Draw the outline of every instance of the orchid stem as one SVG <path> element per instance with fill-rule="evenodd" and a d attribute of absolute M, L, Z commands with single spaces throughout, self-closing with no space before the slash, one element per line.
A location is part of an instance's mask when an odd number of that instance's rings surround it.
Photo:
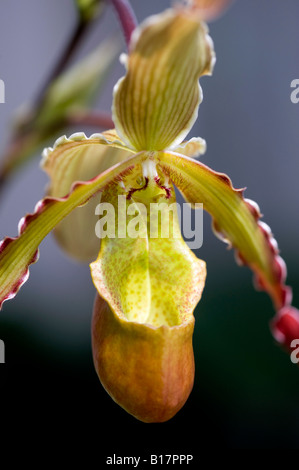
<path fill-rule="evenodd" d="M 117 14 L 123 31 L 127 46 L 129 46 L 131 36 L 133 32 L 137 25 L 137 20 L 134 12 L 128 0 L 110 0 Z"/>

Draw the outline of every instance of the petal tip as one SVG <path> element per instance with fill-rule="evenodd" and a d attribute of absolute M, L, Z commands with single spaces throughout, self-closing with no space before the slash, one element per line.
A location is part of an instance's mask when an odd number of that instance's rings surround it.
<path fill-rule="evenodd" d="M 294 307 L 290 306 L 286 306 L 279 310 L 273 319 L 270 323 L 270 328 L 274 338 L 279 343 L 283 346 L 290 351 L 291 349 L 291 344 L 294 339 L 299 339 L 299 311 Z"/>

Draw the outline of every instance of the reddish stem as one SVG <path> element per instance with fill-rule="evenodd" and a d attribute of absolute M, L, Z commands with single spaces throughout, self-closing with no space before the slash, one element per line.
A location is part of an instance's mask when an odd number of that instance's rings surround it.
<path fill-rule="evenodd" d="M 129 46 L 130 41 L 132 33 L 137 25 L 137 20 L 134 12 L 128 0 L 110 0 L 118 16 L 123 31 L 127 46 Z"/>

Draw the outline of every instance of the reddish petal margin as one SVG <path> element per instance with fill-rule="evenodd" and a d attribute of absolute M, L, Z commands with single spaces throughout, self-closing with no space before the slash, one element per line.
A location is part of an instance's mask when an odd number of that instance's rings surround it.
<path fill-rule="evenodd" d="M 194 160 L 172 152 L 160 152 L 158 156 L 160 171 L 170 178 L 173 184 L 177 186 L 187 201 L 191 203 L 202 203 L 205 210 L 210 213 L 213 219 L 213 228 L 217 236 L 236 249 L 236 259 L 239 264 L 248 265 L 253 271 L 255 275 L 255 287 L 267 291 L 271 298 L 277 311 L 290 305 L 292 297 L 291 289 L 285 285 L 286 271 L 285 263 L 279 255 L 277 244 L 269 227 L 259 220 L 261 216 L 257 204 L 243 197 L 244 190 L 235 189 L 230 179 L 227 175 L 213 171 L 208 167 Z"/>
<path fill-rule="evenodd" d="M 5 238 L 0 244 L 0 309 L 4 301 L 12 298 L 16 295 L 21 286 L 25 283 L 29 276 L 29 265 L 37 261 L 38 257 L 38 246 L 48 233 L 65 217 L 74 209 L 79 206 L 84 204 L 95 194 L 102 191 L 112 184 L 118 184 L 122 178 L 132 172 L 135 167 L 142 161 L 142 152 L 112 167 L 95 178 L 84 182 L 75 182 L 72 186 L 70 193 L 64 197 L 59 198 L 47 197 L 37 203 L 34 213 L 28 215 L 21 219 L 19 226 L 19 236 L 14 238 Z"/>
<path fill-rule="evenodd" d="M 281 344 L 287 351 L 291 352 L 295 346 L 299 346 L 299 311 L 293 307 L 287 306 L 280 310 L 275 316 L 270 324 L 270 327 L 273 335 L 277 342 Z M 294 340 L 298 340 L 297 344 L 292 344 Z"/>

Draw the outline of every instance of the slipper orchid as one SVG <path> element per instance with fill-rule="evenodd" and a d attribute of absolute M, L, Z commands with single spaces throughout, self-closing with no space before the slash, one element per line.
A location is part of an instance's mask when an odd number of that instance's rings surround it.
<path fill-rule="evenodd" d="M 213 44 L 206 27 L 195 14 L 180 7 L 149 18 L 135 30 L 131 38 L 128 56 L 123 56 L 127 74 L 115 85 L 112 110 L 115 129 L 88 138 L 82 133 L 58 139 L 53 147 L 44 151 L 42 165 L 50 178 L 48 195 L 38 203 L 33 214 L 28 215 L 19 222 L 19 237 L 3 239 L 0 248 L 0 303 L 13 297 L 29 276 L 28 266 L 37 260 L 39 243 L 54 228 L 57 240 L 70 255 L 85 261 L 96 258 L 100 240 L 95 235 L 94 214 L 100 200 L 118 207 L 119 196 L 124 196 L 124 213 L 130 204 L 134 206 L 126 222 L 128 228 L 133 216 L 138 213 L 141 236 L 131 237 L 116 230 L 116 236 L 102 238 L 98 259 L 91 263 L 91 275 L 97 291 L 92 324 L 92 338 L 94 363 L 102 384 L 115 401 L 137 418 L 146 422 L 159 422 L 168 420 L 183 406 L 193 386 L 194 370 L 192 339 L 194 324 L 193 311 L 201 296 L 205 281 L 205 263 L 195 256 L 181 237 L 177 215 L 166 216 L 167 208 L 175 202 L 174 185 L 178 188 L 187 202 L 193 205 L 200 203 L 212 216 L 214 233 L 235 249 L 237 262 L 248 266 L 254 271 L 256 286 L 269 292 L 279 316 L 280 342 L 292 339 L 292 331 L 284 335 L 281 325 L 284 311 L 299 325 L 298 312 L 290 306 L 292 292 L 285 285 L 286 268 L 268 226 L 260 221 L 258 205 L 243 197 L 243 190 L 234 188 L 228 176 L 214 171 L 192 158 L 204 152 L 206 143 L 200 138 L 184 141 L 196 119 L 202 93 L 197 79 L 212 72 L 215 60 Z M 154 202 L 164 202 L 165 213 L 155 221 L 158 235 L 171 221 L 172 230 L 168 238 L 150 236 L 148 216 L 140 210 L 140 202 L 147 208 Z M 117 218 L 123 218 L 122 212 L 116 209 Z"/>

